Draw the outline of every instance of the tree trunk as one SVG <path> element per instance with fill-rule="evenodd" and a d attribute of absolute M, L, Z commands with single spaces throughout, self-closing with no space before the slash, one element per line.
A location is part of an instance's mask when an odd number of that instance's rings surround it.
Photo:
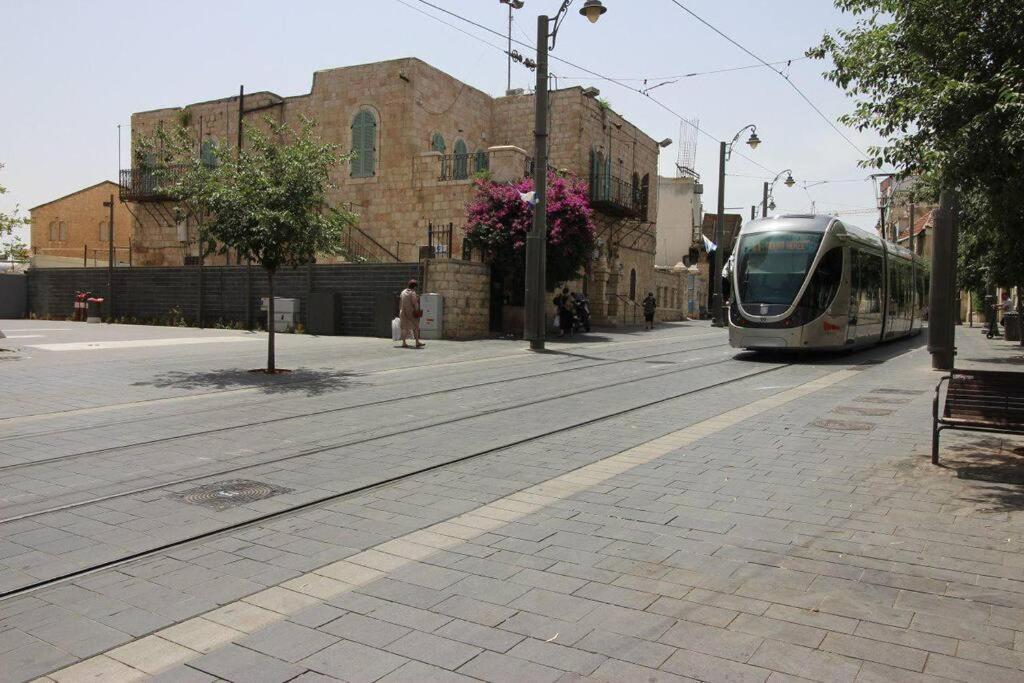
<path fill-rule="evenodd" d="M 275 305 L 274 282 L 274 270 L 267 269 L 269 295 L 268 306 L 268 345 L 267 372 L 271 374 L 275 372 Z"/>

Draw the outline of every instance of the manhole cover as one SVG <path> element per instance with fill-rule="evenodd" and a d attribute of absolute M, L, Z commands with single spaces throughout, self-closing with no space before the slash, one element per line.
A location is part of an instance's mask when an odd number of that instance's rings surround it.
<path fill-rule="evenodd" d="M 914 395 L 925 393 L 925 390 L 915 390 L 892 388 L 877 388 L 871 391 L 872 393 L 887 394 Z"/>
<path fill-rule="evenodd" d="M 853 421 L 828 419 L 819 419 L 813 421 L 810 425 L 826 429 L 838 431 L 869 431 L 873 429 L 874 425 L 870 423 Z"/>
<path fill-rule="evenodd" d="M 869 416 L 883 416 L 892 414 L 894 411 L 890 409 L 842 405 L 834 408 L 832 412 L 842 414 L 851 414 Z"/>
<path fill-rule="evenodd" d="M 877 396 L 863 396 L 853 399 L 859 402 L 886 404 L 904 404 L 909 403 L 909 399 L 901 398 L 892 398 Z"/>
<path fill-rule="evenodd" d="M 291 489 L 270 485 L 265 483 L 248 480 L 226 480 L 205 485 L 176 494 L 175 497 L 184 502 L 203 506 L 218 511 L 222 511 L 227 509 L 292 491 Z"/>

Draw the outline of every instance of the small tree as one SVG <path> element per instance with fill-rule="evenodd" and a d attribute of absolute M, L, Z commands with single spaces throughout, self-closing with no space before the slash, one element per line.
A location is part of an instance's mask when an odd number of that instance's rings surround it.
<path fill-rule="evenodd" d="M 16 205 L 11 212 L 0 211 L 0 237 L 12 234 L 15 228 L 28 224 L 28 219 L 19 216 L 19 210 Z M 7 194 L 8 190 L 4 186 L 0 185 L 0 196 Z M 4 169 L 4 164 L 0 163 L 0 170 Z"/>
<path fill-rule="evenodd" d="M 296 267 L 313 262 L 317 254 L 342 254 L 344 230 L 356 223 L 357 217 L 350 212 L 327 206 L 326 191 L 333 187 L 329 173 L 349 158 L 337 145 L 323 142 L 314 135 L 314 123 L 304 119 L 298 132 L 268 119 L 266 123 L 269 133 L 250 126 L 245 128 L 245 144 L 240 152 L 222 144 L 215 148 L 213 161 L 195 153 L 195 142 L 187 128 L 168 135 L 158 130 L 156 139 L 147 141 L 145 146 L 161 150 L 156 175 L 161 189 L 185 204 L 191 214 L 200 217 L 200 243 L 214 242 L 222 253 L 233 249 L 238 256 L 261 264 L 268 274 L 269 316 L 267 373 L 275 373 L 274 276 L 282 266 Z"/>
<path fill-rule="evenodd" d="M 483 178 L 476 181 L 476 194 L 467 207 L 467 222 L 464 228 L 466 243 L 471 247 L 480 249 L 486 258 L 505 275 L 505 279 L 521 295 L 525 266 L 526 238 L 532 226 L 534 208 L 522 198 L 533 191 L 534 183 L 531 177 L 515 183 L 497 183 Z M 547 246 L 546 281 L 551 285 L 572 280 L 579 276 L 593 250 L 596 236 L 586 185 L 573 176 L 549 172 L 547 194 L 548 242 Z"/>

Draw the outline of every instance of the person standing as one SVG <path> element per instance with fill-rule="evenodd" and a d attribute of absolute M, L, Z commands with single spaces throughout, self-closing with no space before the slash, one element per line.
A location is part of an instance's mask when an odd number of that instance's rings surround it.
<path fill-rule="evenodd" d="M 421 348 L 425 346 L 420 340 L 420 320 L 422 316 L 422 310 L 420 306 L 420 298 L 417 292 L 418 282 L 412 278 L 400 295 L 399 317 L 400 321 L 402 348 L 410 348 L 406 342 L 408 336 L 413 335 L 415 342 L 415 348 Z"/>
<path fill-rule="evenodd" d="M 646 296 L 642 301 L 642 305 L 644 313 L 645 325 L 645 329 L 654 329 L 654 321 L 657 305 L 657 301 L 651 292 L 648 292 Z"/>
<path fill-rule="evenodd" d="M 563 337 L 567 331 L 571 338 L 573 332 L 575 319 L 573 299 L 567 287 L 562 289 L 561 293 L 555 297 L 553 302 L 557 310 L 559 333 L 559 337 Z"/>

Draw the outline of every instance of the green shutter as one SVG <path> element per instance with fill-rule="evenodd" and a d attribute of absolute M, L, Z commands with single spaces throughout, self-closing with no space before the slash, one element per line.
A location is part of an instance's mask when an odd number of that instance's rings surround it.
<path fill-rule="evenodd" d="M 370 177 L 375 175 L 375 161 L 376 121 L 370 111 L 362 110 L 355 116 L 352 126 L 352 150 L 355 156 L 350 163 L 352 177 Z"/>
<path fill-rule="evenodd" d="M 464 141 L 460 139 L 454 144 L 454 179 L 464 179 L 468 178 L 468 154 L 467 147 Z"/>

